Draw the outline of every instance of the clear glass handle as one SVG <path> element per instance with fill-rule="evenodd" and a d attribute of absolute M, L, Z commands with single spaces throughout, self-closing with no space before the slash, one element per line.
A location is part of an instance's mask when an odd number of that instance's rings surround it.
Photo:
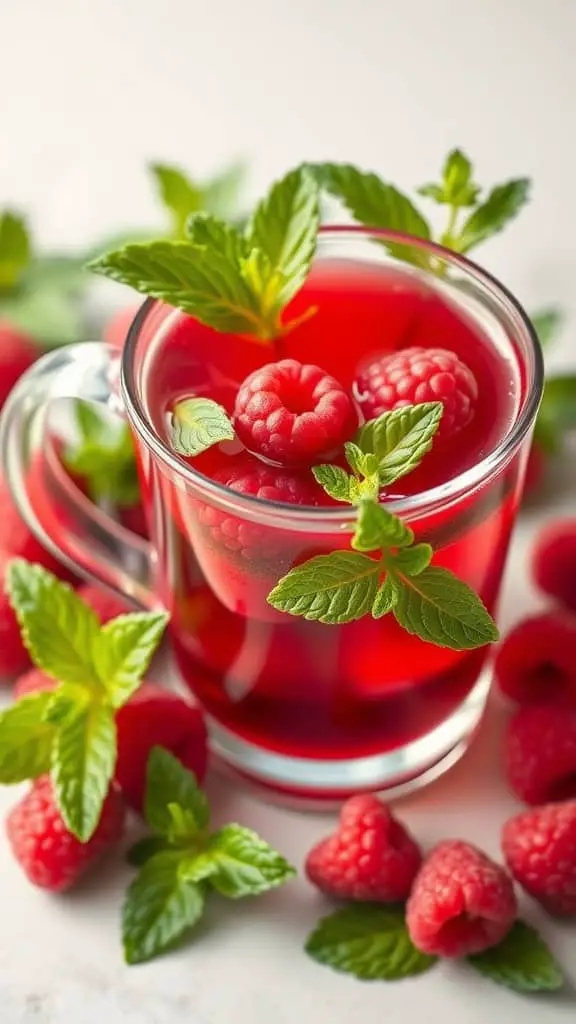
<path fill-rule="evenodd" d="M 16 504 L 26 523 L 43 545 L 71 569 L 90 580 L 97 580 L 146 607 L 159 607 L 153 586 L 154 550 L 150 544 L 118 523 L 104 511 L 93 504 L 64 470 L 52 432 L 52 421 L 56 414 L 65 421 L 67 403 L 57 403 L 63 399 L 79 399 L 105 407 L 110 412 L 119 413 L 118 402 L 113 392 L 113 382 L 118 373 L 119 360 L 118 351 L 101 342 L 89 342 L 57 349 L 43 356 L 22 376 L 6 402 L 0 418 L 0 457 L 4 474 Z"/>

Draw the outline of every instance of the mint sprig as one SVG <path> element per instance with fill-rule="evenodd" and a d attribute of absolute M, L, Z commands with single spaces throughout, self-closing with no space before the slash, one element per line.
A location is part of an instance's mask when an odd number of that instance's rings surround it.
<path fill-rule="evenodd" d="M 183 400 L 175 405 L 171 415 L 171 441 L 173 449 L 179 454 L 190 457 L 197 456 L 213 445 L 235 437 L 234 428 L 224 408 L 212 399 L 200 397 Z"/>
<path fill-rule="evenodd" d="M 8 291 L 16 286 L 21 279 L 23 272 L 29 265 L 31 258 L 31 242 L 27 226 L 24 217 L 14 211 L 6 210 L 0 214 L 0 290 Z"/>
<path fill-rule="evenodd" d="M 151 959 L 166 949 L 199 921 L 211 888 L 227 898 L 235 899 L 257 895 L 283 884 L 296 874 L 288 862 L 253 831 L 238 824 L 227 825 L 210 834 L 208 803 L 193 774 L 166 750 L 159 747 L 152 749 L 148 764 L 145 816 L 154 834 L 139 841 L 129 854 L 130 861 L 140 867 L 139 873 L 129 888 L 124 903 L 122 929 L 125 960 L 131 965 Z"/>
<path fill-rule="evenodd" d="M 438 958 L 421 953 L 413 944 L 406 928 L 404 908 L 400 908 L 369 904 L 351 904 L 323 918 L 306 941 L 305 950 L 311 958 L 340 972 L 350 974 L 361 980 L 371 980 L 392 981 L 425 973 L 436 965 Z"/>
<path fill-rule="evenodd" d="M 521 994 L 560 990 L 565 985 L 562 969 L 539 934 L 525 922 L 518 920 L 504 939 L 497 945 L 479 954 L 468 957 L 468 963 L 481 974 L 493 981 Z"/>
<path fill-rule="evenodd" d="M 127 424 L 87 403 L 79 401 L 74 406 L 76 438 L 69 442 L 64 452 L 64 464 L 70 471 L 81 479 L 91 499 L 97 504 L 103 501 L 109 501 L 119 508 L 133 507 L 140 499 L 140 491 L 133 440 Z"/>
<path fill-rule="evenodd" d="M 498 640 L 498 629 L 478 595 L 465 583 L 445 568 L 430 565 L 434 552 L 429 544 L 416 542 L 411 528 L 378 501 L 382 481 L 393 482 L 415 468 L 430 448 L 441 417 L 442 403 L 429 403 L 386 413 L 361 428 L 354 442 L 345 446 L 345 454 L 351 473 L 338 466 L 323 465 L 312 469 L 316 480 L 333 498 L 357 506 L 356 521 L 351 540 L 352 551 L 338 550 L 312 558 L 289 571 L 269 593 L 267 600 L 276 610 L 327 624 L 345 624 L 370 614 L 377 619 L 392 613 L 400 626 L 424 641 L 456 650 L 470 650 Z"/>
<path fill-rule="evenodd" d="M 51 771 L 58 807 L 68 828 L 81 842 L 87 842 L 96 829 L 115 768 L 117 750 L 115 713 L 137 689 L 163 634 L 167 620 L 166 613 L 135 613 L 119 616 L 102 627 L 94 612 L 72 589 L 41 567 L 16 558 L 9 564 L 6 576 L 6 589 L 20 625 L 24 642 L 36 665 L 57 681 L 54 691 L 28 696 L 0 714 L 0 783 L 11 784 Z"/>
<path fill-rule="evenodd" d="M 314 255 L 319 218 L 318 186 L 306 168 L 298 168 L 276 183 L 258 206 L 250 222 L 244 230 L 213 217 L 197 214 L 188 219 L 186 229 L 188 241 L 162 241 L 130 245 L 90 261 L 89 269 L 174 305 L 216 330 L 251 335 L 264 342 L 292 329 L 297 321 L 285 322 L 281 314 L 304 282 Z"/>

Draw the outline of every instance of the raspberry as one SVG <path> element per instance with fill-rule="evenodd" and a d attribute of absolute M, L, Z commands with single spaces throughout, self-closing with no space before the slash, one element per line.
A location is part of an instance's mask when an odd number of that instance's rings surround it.
<path fill-rule="evenodd" d="M 112 788 L 104 804 L 99 824 L 92 838 L 85 845 L 68 831 L 56 806 L 50 776 L 44 776 L 34 782 L 28 793 L 13 809 L 8 817 L 6 825 L 7 836 L 14 855 L 30 881 L 35 885 L 56 892 L 63 891 L 73 886 L 79 877 L 109 848 L 122 838 L 125 816 L 124 807 L 118 792 Z"/>
<path fill-rule="evenodd" d="M 213 474 L 213 479 L 239 495 L 252 497 L 271 502 L 309 506 L 318 505 L 321 499 L 320 489 L 310 474 L 306 476 L 261 463 L 248 454 L 244 454 Z M 217 545 L 250 561 L 271 559 L 278 551 L 279 531 L 263 528 L 259 523 L 233 516 L 214 506 L 203 503 L 197 503 L 197 519 Z"/>
<path fill-rule="evenodd" d="M 522 887 L 553 914 L 567 915 L 576 914 L 576 799 L 562 803 L 551 804 L 522 813 L 509 820 L 504 826 L 502 838 L 502 847 L 509 869 Z"/>
<path fill-rule="evenodd" d="M 264 366 L 248 376 L 238 391 L 234 412 L 234 425 L 239 438 L 249 450 L 281 465 L 311 464 L 332 455 L 354 432 L 359 422 L 351 397 L 336 379 L 317 366 L 298 362 L 291 358 Z"/>
<path fill-rule="evenodd" d="M 495 677 L 502 692 L 520 704 L 557 702 L 563 700 L 572 700 L 576 705 L 576 619 L 554 612 L 531 616 L 519 623 L 504 639 L 497 652 L 495 662 Z"/>
<path fill-rule="evenodd" d="M 0 324 L 0 406 L 4 404 L 10 392 L 20 377 L 36 360 L 40 354 L 40 350 L 28 336 L 22 333 L 3 320 Z"/>
<path fill-rule="evenodd" d="M 0 676 L 6 676 L 11 677 L 20 673 L 30 665 L 30 658 L 21 638 L 20 629 L 16 617 L 4 588 L 6 569 L 13 556 L 5 551 L 0 551 Z"/>
<path fill-rule="evenodd" d="M 500 942 L 509 931 L 515 919 L 517 907 L 512 881 L 503 868 L 492 861 L 480 849 L 461 841 L 443 841 L 433 849 L 416 878 L 407 907 L 407 927 L 414 945 L 424 953 L 446 957 L 460 957 L 480 952 Z"/>
<path fill-rule="evenodd" d="M 576 519 L 565 519 L 553 523 L 542 530 L 537 540 L 532 557 L 532 573 L 537 586 L 545 593 L 551 596 L 572 611 L 576 611 Z"/>
<path fill-rule="evenodd" d="M 78 589 L 78 596 L 89 605 L 98 616 L 102 624 L 106 623 L 117 616 L 134 611 L 134 607 L 114 593 L 114 592 L 96 584 L 86 584 Z"/>
<path fill-rule="evenodd" d="M 207 763 L 207 741 L 205 725 L 200 710 L 176 694 L 152 683 L 144 683 L 127 703 L 117 713 L 118 752 L 115 777 L 127 803 L 138 812 L 142 809 L 145 791 L 147 764 L 151 749 L 155 746 L 162 746 L 176 756 L 186 768 L 192 770 L 200 783 L 204 779 Z"/>
<path fill-rule="evenodd" d="M 368 362 L 356 378 L 354 389 L 366 420 L 375 418 L 387 411 L 413 404 L 442 401 L 444 408 L 437 436 L 448 439 L 467 426 L 473 417 L 478 396 L 478 386 L 472 371 L 451 351 L 440 348 L 411 347 L 398 352 L 377 357 Z"/>
<path fill-rule="evenodd" d="M 421 862 L 421 852 L 415 841 L 400 823 L 395 820 L 387 806 L 373 795 L 359 795 L 349 799 L 342 807 L 337 832 L 316 845 L 309 853 L 306 862 L 306 872 L 311 882 L 328 895 L 344 899 L 388 901 L 393 902 L 406 900 Z"/>
<path fill-rule="evenodd" d="M 576 711 L 563 706 L 523 707 L 512 719 L 508 728 L 505 747 L 505 773 L 511 789 L 520 799 L 529 804 L 537 804 L 568 799 L 576 796 Z"/>

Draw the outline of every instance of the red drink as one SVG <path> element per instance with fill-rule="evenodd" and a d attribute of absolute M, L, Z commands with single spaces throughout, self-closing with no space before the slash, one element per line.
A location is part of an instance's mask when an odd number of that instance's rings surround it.
<path fill-rule="evenodd" d="M 160 597 L 170 612 L 173 643 L 181 673 L 210 716 L 217 747 L 244 772 L 278 788 L 304 790 L 309 795 L 335 795 L 349 788 L 400 782 L 429 768 L 463 742 L 479 720 L 486 690 L 485 681 L 477 682 L 489 649 L 462 652 L 434 646 L 404 632 L 390 615 L 332 627 L 275 612 L 265 600 L 270 590 L 293 565 L 318 554 L 349 547 L 349 535 L 340 528 L 349 513 L 315 486 L 309 470 L 294 474 L 313 494 L 315 508 L 273 505 L 251 498 L 246 479 L 264 465 L 233 442 L 213 448 L 188 463 L 218 486 L 185 484 L 154 461 L 143 447 L 142 473 L 158 555 Z M 362 363 L 372 354 L 417 346 L 450 348 L 470 367 L 479 385 L 479 398 L 474 419 L 454 439 L 435 445 L 418 468 L 381 496 L 411 524 L 418 540 L 428 540 L 435 548 L 434 564 L 449 568 L 474 589 L 493 613 L 519 494 L 519 453 L 479 479 L 475 467 L 499 447 L 515 422 L 525 398 L 526 385 L 515 340 L 487 327 L 444 292 L 407 269 L 374 263 L 319 259 L 287 314 L 290 319 L 314 304 L 318 313 L 280 341 L 266 345 L 239 336 L 219 334 L 166 307 L 154 306 L 141 327 L 141 341 L 148 346 L 139 377 L 144 413 L 167 445 L 169 414 L 175 402 L 198 394 L 215 399 L 231 413 L 240 383 L 254 369 L 277 358 L 291 357 L 321 366 L 349 389 Z M 298 765 L 312 763 L 319 784 L 299 783 Z M 347 775 L 351 764 L 360 764 L 360 775 Z M 224 489 L 231 475 L 241 485 Z"/>

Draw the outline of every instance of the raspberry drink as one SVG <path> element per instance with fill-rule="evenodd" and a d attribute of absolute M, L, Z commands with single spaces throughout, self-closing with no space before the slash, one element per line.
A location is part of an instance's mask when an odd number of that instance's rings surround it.
<path fill-rule="evenodd" d="M 272 465 L 270 448 L 258 449 L 274 388 L 284 401 L 282 415 L 304 413 L 313 406 L 309 387 L 281 393 L 295 360 L 320 369 L 304 371 L 335 401 L 335 449 L 354 434 L 353 418 L 363 419 L 363 407 L 382 400 L 382 394 L 366 395 L 375 364 L 392 360 L 391 376 L 398 381 L 400 402 L 409 372 L 421 373 L 426 398 L 464 396 L 452 403 L 449 426 L 417 468 L 381 494 L 386 503 L 444 485 L 475 465 L 498 445 L 514 420 L 521 397 L 521 383 L 512 353 L 493 344 L 474 320 L 409 270 L 343 260 L 318 260 L 288 313 L 296 317 L 311 304 L 318 312 L 273 345 L 258 345 L 243 336 L 218 334 L 181 313 L 155 307 L 155 338 L 147 357 L 145 384 L 148 417 L 168 444 L 170 412 L 178 401 L 201 395 L 219 401 L 232 417 L 236 408 L 237 437 L 188 460 L 195 470 L 219 486 L 216 495 L 251 500 L 257 514 L 252 517 L 185 490 L 162 474 L 165 516 L 160 533 L 161 595 L 171 614 L 173 640 L 180 671 L 215 723 L 244 742 L 287 757 L 341 762 L 393 752 L 429 734 L 464 706 L 476 684 L 489 650 L 455 651 L 427 643 L 403 631 L 391 616 L 330 626 L 287 616 L 272 609 L 265 599 L 276 582 L 291 566 L 320 553 L 349 546 L 337 520 L 343 508 L 316 483 L 308 466 L 324 461 L 328 446 L 320 439 L 318 457 L 307 458 L 306 446 L 315 440 L 311 430 L 300 459 L 292 451 L 284 465 Z M 464 494 L 450 508 L 426 509 L 409 521 L 419 540 L 435 544 L 434 563 L 454 571 L 478 592 L 489 609 L 494 609 L 518 497 L 516 462 L 489 484 Z M 281 525 L 266 520 L 266 504 L 285 514 Z M 394 372 L 395 353 L 403 354 L 404 377 Z M 319 518 L 322 509 L 331 519 L 329 533 Z M 289 525 L 296 509 L 305 520 Z"/>

